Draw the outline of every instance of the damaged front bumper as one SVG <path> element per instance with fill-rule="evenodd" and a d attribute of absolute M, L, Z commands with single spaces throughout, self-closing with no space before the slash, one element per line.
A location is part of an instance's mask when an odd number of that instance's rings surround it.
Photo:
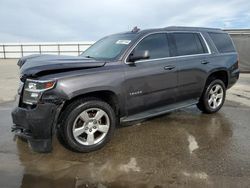
<path fill-rule="evenodd" d="M 38 103 L 35 108 L 30 108 L 16 107 L 12 112 L 12 117 L 14 125 L 13 124 L 12 131 L 18 136 L 27 139 L 33 151 L 38 152 L 50 152 L 52 149 L 52 137 L 57 120 L 60 110 L 62 105 L 51 103 Z"/>

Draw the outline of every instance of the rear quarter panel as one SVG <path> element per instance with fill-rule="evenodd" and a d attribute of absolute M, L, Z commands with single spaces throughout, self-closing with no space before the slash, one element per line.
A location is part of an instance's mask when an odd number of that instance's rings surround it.
<path fill-rule="evenodd" d="M 228 78 L 228 80 L 229 84 L 231 80 L 234 75 L 234 71 L 238 71 L 237 63 L 238 59 L 238 54 L 235 52 L 231 52 L 233 53 L 224 53 L 220 54 L 216 53 L 217 54 L 212 54 L 206 58 L 211 63 L 207 64 L 207 78 L 213 73 L 217 71 L 221 71 L 222 70 L 227 72 Z M 205 86 L 205 83 L 204 84 Z"/>

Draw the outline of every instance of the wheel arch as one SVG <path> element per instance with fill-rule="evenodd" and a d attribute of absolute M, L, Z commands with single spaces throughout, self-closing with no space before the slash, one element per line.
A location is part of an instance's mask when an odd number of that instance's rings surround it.
<path fill-rule="evenodd" d="M 207 77 L 206 81 L 205 86 L 210 82 L 212 81 L 210 80 L 218 79 L 222 80 L 225 85 L 226 89 L 228 88 L 229 82 L 229 74 L 227 70 L 225 69 L 217 69 L 212 71 L 211 71 Z"/>
<path fill-rule="evenodd" d="M 121 105 L 121 101 L 118 96 L 119 96 L 118 94 L 113 91 L 109 90 L 99 90 L 95 91 L 90 91 L 85 93 L 81 93 L 77 95 L 75 95 L 68 100 L 66 100 L 60 112 L 59 117 L 59 122 L 61 118 L 61 115 L 67 107 L 70 104 L 74 101 L 75 101 L 82 98 L 91 98 L 91 97 L 99 99 L 104 101 L 108 103 L 114 110 L 116 115 L 118 116 L 122 113 L 121 109 L 122 111 Z"/>

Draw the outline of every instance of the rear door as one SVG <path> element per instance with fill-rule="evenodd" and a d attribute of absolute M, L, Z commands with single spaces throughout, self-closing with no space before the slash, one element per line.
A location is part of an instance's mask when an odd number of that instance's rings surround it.
<path fill-rule="evenodd" d="M 191 99 L 195 99 L 195 100 L 199 98 L 203 90 L 204 84 L 206 77 L 206 72 L 207 68 L 206 67 L 208 63 L 207 57 L 210 53 L 208 52 L 210 51 L 201 33 L 195 32 L 170 32 L 169 36 L 171 43 L 171 49 L 173 49 L 174 59 L 179 68 L 178 75 L 178 92 L 177 101 L 183 101 Z"/>
<path fill-rule="evenodd" d="M 177 68 L 174 62 L 169 58 L 170 54 L 168 41 L 166 33 L 154 33 L 156 34 L 151 34 L 145 37 L 139 42 L 131 53 L 135 50 L 148 50 L 150 58 L 146 60 L 137 61 L 132 65 L 127 64 L 125 72 L 126 76 L 126 82 L 125 86 L 126 92 L 126 102 L 128 114 L 129 115 L 155 108 L 169 104 L 175 102 L 177 83 Z"/>

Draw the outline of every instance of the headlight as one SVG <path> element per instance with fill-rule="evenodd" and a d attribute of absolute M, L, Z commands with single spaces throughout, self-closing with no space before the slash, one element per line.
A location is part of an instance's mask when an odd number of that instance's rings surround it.
<path fill-rule="evenodd" d="M 41 96 L 44 91 L 54 88 L 56 81 L 46 80 L 48 81 L 34 80 L 27 79 L 25 83 L 23 95 L 23 103 L 29 104 L 33 104 L 32 105 L 37 103 Z"/>

